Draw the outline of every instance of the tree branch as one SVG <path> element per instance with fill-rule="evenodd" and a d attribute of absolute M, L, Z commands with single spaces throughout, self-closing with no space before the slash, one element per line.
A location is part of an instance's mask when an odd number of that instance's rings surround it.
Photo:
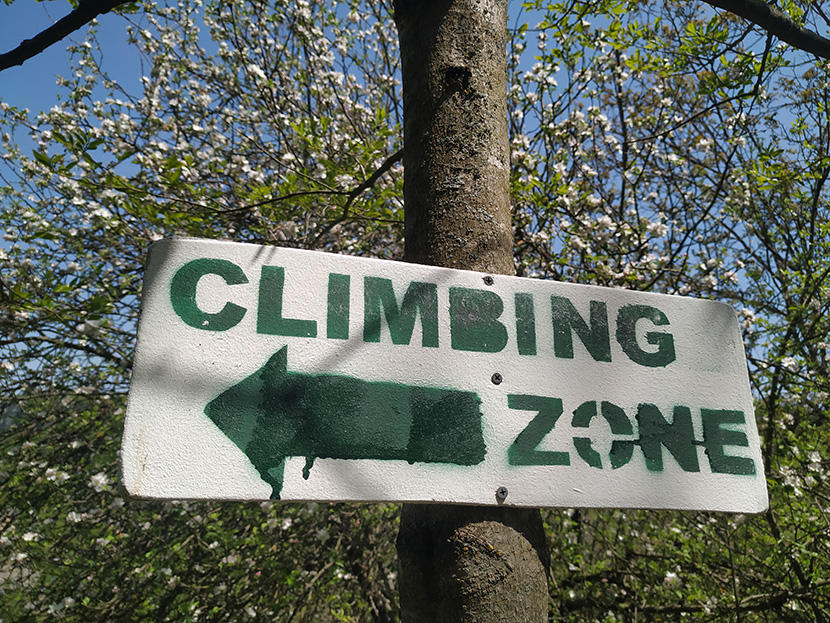
<path fill-rule="evenodd" d="M 316 248 L 318 241 L 338 224 L 343 222 L 347 219 L 350 208 L 354 201 L 365 191 L 372 187 L 384 173 L 391 169 L 393 165 L 403 159 L 404 149 L 401 148 L 385 160 L 378 169 L 373 172 L 366 180 L 349 192 L 347 199 L 344 205 L 342 215 L 337 219 L 322 229 L 320 233 L 315 237 L 311 248 Z"/>
<path fill-rule="evenodd" d="M 130 0 L 81 0 L 73 11 L 30 39 L 23 40 L 15 49 L 0 55 L 0 72 L 8 68 L 21 65 L 27 60 L 39 54 L 49 47 L 86 25 L 99 15 L 107 13 L 113 9 L 125 4 L 128 4 Z"/>
<path fill-rule="evenodd" d="M 702 0 L 713 7 L 720 8 L 739 16 L 759 26 L 783 41 L 796 48 L 824 59 L 830 59 L 830 40 L 823 37 L 803 27 L 786 14 L 760 0 Z"/>

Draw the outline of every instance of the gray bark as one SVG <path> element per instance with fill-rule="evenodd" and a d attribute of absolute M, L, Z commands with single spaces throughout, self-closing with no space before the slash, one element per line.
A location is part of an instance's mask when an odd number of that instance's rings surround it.
<path fill-rule="evenodd" d="M 506 103 L 506 34 L 507 0 L 395 0 L 395 20 L 400 34 L 404 101 L 404 175 L 406 259 L 411 262 L 505 274 L 513 273 L 509 194 L 509 148 Z M 547 572 L 550 554 L 538 509 L 409 504 L 403 507 L 398 542 L 401 618 L 404 623 L 489 622 L 546 622 L 548 606 Z"/>
<path fill-rule="evenodd" d="M 406 259 L 413 262 L 507 274 L 513 273 L 509 196 L 509 149 L 506 104 L 506 0 L 395 0 L 395 17 L 401 44 L 404 116 L 404 178 Z"/>

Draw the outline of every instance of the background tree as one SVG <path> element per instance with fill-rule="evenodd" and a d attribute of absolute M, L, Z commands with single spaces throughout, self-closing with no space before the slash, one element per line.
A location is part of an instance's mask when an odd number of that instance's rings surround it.
<path fill-rule="evenodd" d="M 397 37 L 389 5 L 349 2 L 146 4 L 141 13 L 123 16 L 145 71 L 137 93 L 111 80 L 92 31 L 72 48 L 73 64 L 55 108 L 36 115 L 1 102 L 3 151 L 0 271 L 0 500 L 0 599 L 5 619 L 13 621 L 212 620 L 394 620 L 398 617 L 394 543 L 397 509 L 391 506 L 124 502 L 117 490 L 117 454 L 140 292 L 142 258 L 149 241 L 168 235 L 197 235 L 391 258 L 401 258 L 401 111 Z M 547 510 L 543 516 L 552 553 L 551 619 L 583 621 L 826 621 L 830 617 L 828 491 L 828 320 L 830 259 L 828 213 L 828 65 L 784 46 L 753 25 L 697 4 L 603 1 L 592 3 L 540 3 L 512 12 L 508 61 L 514 270 L 525 276 L 716 298 L 733 304 L 742 321 L 771 497 L 771 511 L 756 517 L 628 510 Z M 787 4 L 788 14 L 821 20 L 820 6 Z"/>

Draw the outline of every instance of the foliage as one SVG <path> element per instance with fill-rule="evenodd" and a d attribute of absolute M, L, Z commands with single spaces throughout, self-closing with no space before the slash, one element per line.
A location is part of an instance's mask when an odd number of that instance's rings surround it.
<path fill-rule="evenodd" d="M 7 621 L 396 620 L 395 509 L 388 506 L 125 502 L 117 489 L 117 454 L 138 309 L 143 255 L 150 241 L 169 235 L 213 237 L 390 258 L 401 258 L 401 113 L 397 39 L 387 4 L 360 2 L 204 3 L 146 4 L 142 16 L 124 15 L 129 39 L 142 59 L 144 76 L 138 93 L 110 79 L 93 31 L 73 49 L 73 69 L 54 108 L 36 115 L 1 102 L 3 155 L 0 220 L 6 237 L 0 249 L 0 531 L 0 618 Z M 739 21 L 688 3 L 603 1 L 528 3 L 510 35 L 508 76 L 516 271 L 521 275 L 720 299 L 734 305 L 743 326 L 771 499 L 771 511 L 755 517 L 645 511 L 545 511 L 552 549 L 551 619 L 583 621 L 826 621 L 830 616 L 830 525 L 827 514 L 829 455 L 830 221 L 825 185 L 830 171 L 830 65 L 801 57 Z"/>

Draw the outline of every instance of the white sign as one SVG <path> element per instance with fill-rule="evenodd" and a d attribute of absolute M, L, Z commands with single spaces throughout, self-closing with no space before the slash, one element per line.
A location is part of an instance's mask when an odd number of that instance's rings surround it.
<path fill-rule="evenodd" d="M 735 312 L 728 305 L 712 301 L 472 272 L 282 248 L 189 239 L 171 239 L 153 244 L 148 256 L 136 356 L 122 448 L 123 483 L 131 495 L 144 498 L 399 501 L 530 506 L 662 508 L 760 512 L 769 504 L 743 348 Z"/>

